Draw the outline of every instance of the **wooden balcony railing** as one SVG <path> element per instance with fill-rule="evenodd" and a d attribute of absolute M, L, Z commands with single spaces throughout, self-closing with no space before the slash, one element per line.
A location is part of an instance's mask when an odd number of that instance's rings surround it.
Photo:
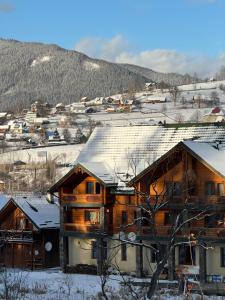
<path fill-rule="evenodd" d="M 77 195 L 71 194 L 63 194 L 62 197 L 62 201 L 67 202 L 101 202 L 102 200 L 102 196 L 100 195 L 92 194 L 94 195 L 86 194 L 75 194 Z"/>
<path fill-rule="evenodd" d="M 99 231 L 100 229 L 100 224 L 87 224 L 71 223 L 65 223 L 64 226 L 64 230 L 67 231 L 75 231 L 84 233 L 95 232 Z"/>
<path fill-rule="evenodd" d="M 176 235 L 181 237 L 182 236 L 187 236 L 192 233 L 193 234 L 197 237 L 201 236 L 202 237 L 210 238 L 215 239 L 225 238 L 225 228 L 219 227 L 212 228 L 202 227 L 191 227 L 186 228 L 182 228 Z M 163 237 L 167 237 L 170 235 L 171 231 L 171 226 L 157 226 L 156 232 L 156 236 L 158 237 L 162 236 Z M 142 226 L 141 229 L 141 234 L 144 235 L 148 235 L 150 236 L 154 234 L 153 229 L 149 226 Z"/>
<path fill-rule="evenodd" d="M 180 196 L 155 196 L 151 196 L 151 200 L 153 204 L 155 202 L 157 201 L 158 203 L 169 202 L 165 205 L 169 207 L 171 206 L 173 207 L 177 205 L 179 205 L 178 206 L 186 204 L 196 204 L 204 206 L 211 205 L 218 205 L 225 204 L 225 196 L 206 196 L 202 197 L 198 196 L 189 196 L 188 198 Z"/>
<path fill-rule="evenodd" d="M 22 230 L 0 230 L 0 240 L 6 242 L 20 241 L 27 242 L 32 242 L 33 240 L 33 235 L 32 231 Z"/>

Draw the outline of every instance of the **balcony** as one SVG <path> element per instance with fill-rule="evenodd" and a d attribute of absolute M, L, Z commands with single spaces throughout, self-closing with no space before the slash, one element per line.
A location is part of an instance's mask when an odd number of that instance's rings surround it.
<path fill-rule="evenodd" d="M 181 209 L 186 205 L 194 208 L 196 207 L 201 208 L 199 209 L 204 208 L 208 206 L 211 209 L 217 210 L 224 207 L 225 203 L 225 196 L 190 196 L 187 198 L 180 196 L 167 197 L 165 196 L 151 196 L 151 202 L 153 205 L 156 201 L 159 203 L 163 203 L 167 202 L 164 207 L 164 208 L 177 209 Z"/>
<path fill-rule="evenodd" d="M 216 239 L 224 239 L 225 237 L 225 228 L 221 227 L 208 228 L 206 227 L 191 227 L 185 228 L 184 226 L 176 235 L 176 236 L 181 237 L 186 237 L 190 235 L 190 234 L 194 234 L 196 238 L 199 237 L 203 237 L 209 239 L 215 240 Z M 155 233 L 157 237 L 166 237 L 170 236 L 171 230 L 171 226 L 162 226 L 158 225 L 156 229 L 156 233 Z M 141 229 L 141 235 L 146 236 L 146 235 L 153 236 L 154 233 L 152 228 L 149 226 L 142 226 Z"/>
<path fill-rule="evenodd" d="M 0 230 L 0 241 L 7 242 L 33 242 L 33 235 L 32 231 L 24 230 Z"/>
<path fill-rule="evenodd" d="M 72 231 L 84 233 L 94 232 L 98 232 L 100 229 L 100 224 L 89 224 L 73 223 L 64 223 L 64 230 L 67 231 Z"/>
<path fill-rule="evenodd" d="M 94 202 L 94 203 L 98 202 L 102 202 L 102 195 L 98 194 L 67 194 L 63 194 L 61 198 L 62 201 L 65 202 L 72 203 L 70 202 L 87 203 Z"/>

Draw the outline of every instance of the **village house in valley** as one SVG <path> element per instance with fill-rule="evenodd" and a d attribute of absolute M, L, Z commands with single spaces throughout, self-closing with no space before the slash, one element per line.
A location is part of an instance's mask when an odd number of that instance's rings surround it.
<path fill-rule="evenodd" d="M 59 208 L 56 204 L 48 202 L 45 198 L 40 198 L 27 194 L 26 197 L 20 196 L 10 197 L 1 195 L 0 200 L 0 262 L 1 266 L 17 268 L 36 269 L 54 267 L 59 265 Z"/>
<path fill-rule="evenodd" d="M 113 257 L 121 271 L 129 273 L 134 272 L 138 275 L 151 274 L 157 260 L 156 255 L 151 249 L 127 244 L 122 241 L 125 239 L 131 239 L 150 246 L 156 244 L 156 239 L 166 246 L 174 217 L 186 208 L 187 214 L 181 217 L 187 219 L 206 210 L 206 214 L 187 223 L 176 235 L 177 245 L 168 262 L 167 278 L 174 279 L 175 271 L 180 266 L 193 265 L 199 268 L 199 276 L 202 282 L 212 280 L 214 275 L 220 275 L 221 282 L 225 276 L 225 232 L 224 219 L 225 207 L 224 202 L 225 166 L 225 126 L 221 124 L 197 124 L 193 125 L 182 124 L 151 126 L 101 127 L 95 129 L 85 147 L 81 152 L 73 168 L 50 189 L 51 194 L 58 193 L 60 200 L 60 262 L 64 272 L 72 268 L 76 271 L 81 271 L 83 265 L 87 272 L 101 266 L 102 261 L 110 256 L 114 248 L 118 249 Z M 151 202 L 162 199 L 165 203 L 157 212 L 155 218 L 157 233 L 153 236 L 151 225 L 145 222 L 145 212 L 139 208 L 143 200 L 142 194 L 148 195 Z M 140 215 L 143 219 L 141 223 L 136 221 Z"/>

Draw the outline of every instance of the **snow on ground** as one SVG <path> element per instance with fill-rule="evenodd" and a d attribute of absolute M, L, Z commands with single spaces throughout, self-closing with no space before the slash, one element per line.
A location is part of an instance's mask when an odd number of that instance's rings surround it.
<path fill-rule="evenodd" d="M 75 144 L 71 145 L 64 145 L 45 147 L 32 148 L 26 149 L 7 152 L 1 154 L 1 164 L 13 163 L 14 162 L 18 160 L 21 160 L 26 163 L 30 163 L 45 162 L 47 158 L 48 159 L 55 159 L 58 163 L 65 164 L 74 162 L 82 149 L 84 145 L 85 144 Z"/>
<path fill-rule="evenodd" d="M 184 85 L 178 86 L 179 90 L 186 91 L 199 90 L 203 90 L 214 89 L 219 88 L 220 85 L 225 85 L 225 80 L 221 80 L 223 81 L 213 81 L 207 82 L 195 83 L 187 85 Z"/>
<path fill-rule="evenodd" d="M 24 295 L 18 293 L 17 297 L 12 299 L 43 300 L 89 300 L 100 299 L 98 296 L 101 291 L 101 283 L 100 276 L 75 274 L 65 274 L 57 269 L 54 269 L 42 271 L 36 271 L 28 272 L 16 270 L 8 270 L 0 273 L 0 294 L 2 294 L 4 290 L 4 283 L 9 287 L 10 292 L 15 293 L 17 288 L 15 284 L 20 283 L 21 290 L 25 292 Z M 112 275 L 107 283 L 107 290 L 109 294 L 113 294 L 115 298 L 108 298 L 111 299 L 123 300 L 127 298 L 129 292 L 124 290 L 121 284 L 122 280 L 121 276 Z M 176 293 L 176 289 L 174 287 L 173 291 L 166 289 L 159 291 L 160 295 L 158 299 L 164 300 L 179 299 L 188 299 L 181 296 L 171 296 Z M 225 298 L 213 296 L 209 297 L 205 296 L 204 300 L 213 299 L 220 300 Z M 200 299 L 199 295 L 193 295 L 193 299 Z M 14 282 L 14 288 L 11 287 Z M 138 282 L 138 279 L 134 280 Z M 148 281 L 151 279 L 145 279 Z"/>
<path fill-rule="evenodd" d="M 100 65 L 96 63 L 89 61 L 85 61 L 83 64 L 84 68 L 88 71 L 94 70 L 98 70 L 100 67 Z"/>
<path fill-rule="evenodd" d="M 34 62 L 31 63 L 31 67 L 33 67 L 41 63 L 50 61 L 51 57 L 49 56 L 44 56 L 40 58 L 38 58 L 32 61 Z"/>
<path fill-rule="evenodd" d="M 20 278 L 23 277 L 25 282 L 24 287 L 28 292 L 25 299 L 33 300 L 37 299 L 46 300 L 62 300 L 66 299 L 71 300 L 86 300 L 95 299 L 91 297 L 98 295 L 97 294 L 100 290 L 100 277 L 91 275 L 69 274 L 65 274 L 58 270 L 52 269 L 48 271 L 35 271 L 31 272 L 19 271 L 12 271 L 10 278 L 15 278 L 15 282 L 19 273 Z M 110 281 L 110 289 L 119 290 L 119 283 L 116 279 Z M 0 274 L 0 293 L 3 289 L 3 283 L 2 274 Z M 35 287 L 37 288 L 35 293 Z"/>

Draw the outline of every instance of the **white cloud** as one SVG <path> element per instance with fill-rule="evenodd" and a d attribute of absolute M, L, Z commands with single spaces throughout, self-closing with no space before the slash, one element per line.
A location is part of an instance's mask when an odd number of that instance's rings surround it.
<path fill-rule="evenodd" d="M 130 43 L 126 40 L 124 39 L 122 35 L 116 35 L 116 36 L 109 40 L 103 38 L 89 37 L 84 38 L 79 41 L 75 46 L 75 50 L 82 52 L 90 56 L 95 58 L 99 58 L 112 61 L 115 61 L 118 55 L 119 54 L 129 50 L 131 47 Z"/>
<path fill-rule="evenodd" d="M 121 35 L 118 35 L 109 40 L 98 38 L 85 38 L 83 39 L 75 45 L 75 49 L 92 57 L 99 58 L 119 63 L 128 63 L 150 68 L 156 71 L 168 73 L 169 72 L 175 72 L 183 74 L 187 73 L 192 74 L 196 73 L 200 76 L 204 77 L 214 75 L 222 65 L 225 65 L 225 52 L 220 55 L 211 58 L 205 55 L 197 53 L 196 54 L 182 53 L 175 50 L 163 49 L 158 49 L 142 51 L 140 52 L 134 51 L 128 41 Z"/>

